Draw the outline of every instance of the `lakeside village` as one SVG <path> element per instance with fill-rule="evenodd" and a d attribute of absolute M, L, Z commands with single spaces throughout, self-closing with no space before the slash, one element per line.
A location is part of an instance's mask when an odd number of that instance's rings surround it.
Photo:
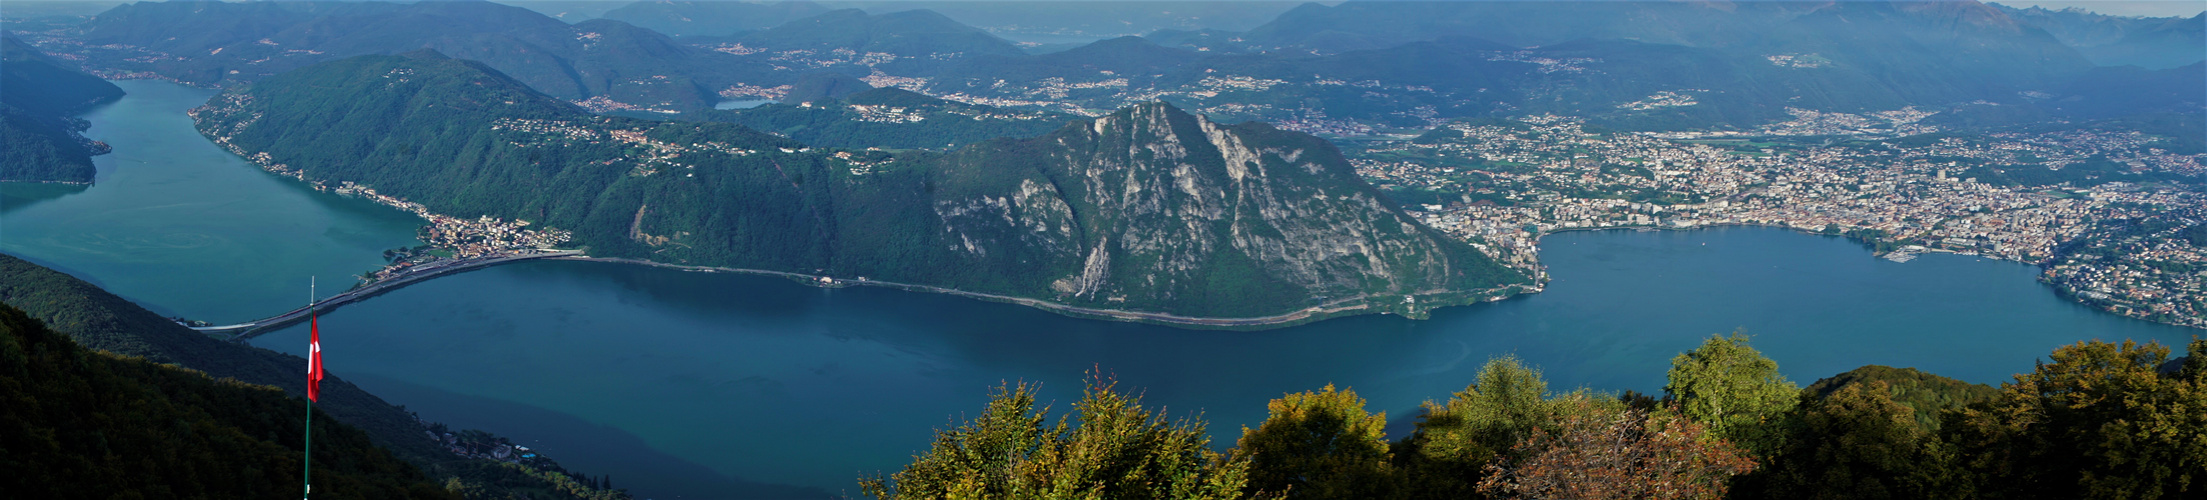
<path fill-rule="evenodd" d="M 1422 222 L 1459 237 L 1499 261 L 1547 279 L 1538 259 L 1537 237 L 1557 231 L 1611 228 L 1688 228 L 1761 224 L 1863 240 L 1885 258 L 1904 262 L 1923 252 L 1954 252 L 2039 265 L 2042 279 L 2067 296 L 2108 312 L 2177 325 L 2207 327 L 2207 195 L 2200 191 L 2207 155 L 2178 155 L 2156 147 L 2159 139 L 2142 133 L 2083 130 L 1944 136 L 1918 122 L 1930 114 L 1903 110 L 1867 115 L 1795 112 L 1797 119 L 1750 133 L 1657 135 L 1604 130 L 1574 118 L 1549 115 L 1442 125 L 1410 141 L 1339 141 L 1361 176 L 1395 196 Z M 362 285 L 388 280 L 453 259 L 521 255 L 567 243 L 573 235 L 558 229 L 531 229 L 528 221 L 442 216 L 416 204 L 350 182 L 330 187 L 260 153 L 246 153 L 219 135 L 214 142 L 275 173 L 417 214 L 430 222 L 420 233 L 425 246 L 386 252 L 388 266 L 362 275 Z M 631 159 L 642 176 L 681 166 L 668 160 L 679 149 L 625 130 L 609 138 L 649 146 L 651 152 Z M 590 127 L 568 124 L 499 124 L 549 142 L 606 140 Z"/>
<path fill-rule="evenodd" d="M 2109 312 L 2171 324 L 2207 328 L 2207 198 L 2199 185 L 2207 155 L 2179 155 L 2157 148 L 2155 137 L 2133 132 L 2066 131 L 1959 136 L 1921 135 L 1896 139 L 1825 135 L 1846 130 L 1793 124 L 1796 134 L 1776 133 L 1753 139 L 1670 138 L 1602 130 L 1570 117 L 1540 116 L 1523 119 L 1451 124 L 1412 140 L 1368 142 L 1345 149 L 1361 176 L 1393 194 L 1423 222 L 1463 239 L 1496 259 L 1546 279 L 1537 258 L 1537 237 L 1562 230 L 1613 228 L 1691 228 L 1725 225 L 1775 226 L 1857 239 L 1888 259 L 1904 262 L 1923 252 L 1953 252 L 2039 265 L 2042 279 L 2067 296 Z M 1819 135 L 1798 141 L 1784 136 Z"/>
<path fill-rule="evenodd" d="M 472 259 L 517 256 L 549 250 L 572 240 L 572 232 L 552 228 L 530 229 L 531 222 L 524 220 L 508 220 L 487 216 L 468 219 L 432 213 L 423 205 L 377 192 L 370 187 L 345 181 L 333 187 L 326 181 L 306 179 L 303 171 L 276 161 L 266 152 L 250 152 L 234 144 L 228 135 L 216 135 L 209 138 L 217 145 L 272 173 L 299 180 L 316 190 L 359 197 L 417 215 L 429 223 L 418 230 L 417 238 L 425 245 L 384 251 L 386 266 L 361 274 L 355 288 L 403 276 L 412 272 L 441 267 L 443 262 Z M 245 96 L 226 93 L 223 104 L 234 105 Z M 188 112 L 196 119 L 205 108 L 196 108 Z"/>

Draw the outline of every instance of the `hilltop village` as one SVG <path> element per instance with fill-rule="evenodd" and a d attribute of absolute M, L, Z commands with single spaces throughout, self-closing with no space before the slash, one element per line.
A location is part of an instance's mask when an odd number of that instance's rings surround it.
<path fill-rule="evenodd" d="M 1558 231 L 1609 228 L 1690 228 L 1723 225 L 1775 226 L 1858 239 L 1892 260 L 1905 261 L 1923 252 L 1953 252 L 2041 265 L 2043 279 L 2068 295 L 2109 312 L 2180 325 L 2207 327 L 2206 263 L 2207 233 L 2199 230 L 2207 200 L 2193 183 L 2204 172 L 2201 155 L 2179 155 L 2154 147 L 2156 138 L 2136 132 L 2106 133 L 2083 130 L 1967 136 L 1918 135 L 1902 138 L 1820 136 L 1812 141 L 1784 141 L 1783 132 L 1746 139 L 1676 139 L 1604 130 L 1567 117 L 1541 116 L 1524 119 L 1452 124 L 1411 140 L 1374 142 L 1347 151 L 1362 176 L 1399 197 L 1423 222 L 1458 236 L 1505 263 L 1539 274 L 1537 237 Z M 1808 117 L 1784 124 L 1799 135 L 1844 132 L 1851 121 Z"/>

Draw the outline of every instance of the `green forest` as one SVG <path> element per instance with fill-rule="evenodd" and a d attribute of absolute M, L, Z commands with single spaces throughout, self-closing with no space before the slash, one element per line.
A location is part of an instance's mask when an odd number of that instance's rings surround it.
<path fill-rule="evenodd" d="M 325 63 L 279 75 L 218 97 L 194 114 L 201 132 L 277 168 L 323 183 L 355 182 L 455 217 L 486 215 L 570 231 L 590 255 L 868 279 L 1053 300 L 1079 306 L 1215 317 L 1276 315 L 1332 301 L 1371 300 L 1374 309 L 1416 315 L 1436 304 L 1468 302 L 1500 285 L 1529 281 L 1460 242 L 1417 224 L 1360 179 L 1335 148 L 1320 138 L 1249 123 L 1216 127 L 1252 151 L 1231 167 L 1194 116 L 1159 102 L 1119 111 L 1094 125 L 1064 126 L 1036 139 L 991 139 L 946 153 L 824 149 L 728 123 L 662 122 L 592 115 L 474 63 L 419 50 L 402 56 L 364 56 Z M 893 90 L 847 97 L 889 105 L 910 100 Z M 1378 249 L 1371 253 L 1299 253 L 1314 245 Z M 1388 273 L 1364 272 L 1369 262 L 1382 262 Z M 1233 171 L 1262 171 L 1245 182 Z M 1415 293 L 1418 307 L 1402 305 Z"/>
<path fill-rule="evenodd" d="M 16 498 L 277 498 L 300 493 L 307 405 L 276 388 L 209 376 L 203 372 L 85 349 L 14 307 L 0 305 L 0 430 L 0 467 L 10 472 L 0 479 L 0 487 Z M 461 498 L 375 444 L 366 432 L 318 413 L 313 428 L 315 497 L 327 499 L 407 498 Z"/>
<path fill-rule="evenodd" d="M 1423 404 L 1407 437 L 1387 439 L 1385 412 L 1372 413 L 1352 389 L 1332 387 L 1284 395 L 1267 403 L 1269 417 L 1223 452 L 1213 451 L 1201 416 L 1169 416 L 1140 404 L 1139 390 L 1124 390 L 1098 373 L 1068 413 L 1052 417 L 1049 407 L 1037 408 L 1034 384 L 1018 383 L 997 387 L 987 407 L 936 435 L 931 447 L 898 472 L 861 478 L 864 493 L 877 498 L 1322 499 L 1611 498 L 1661 499 L 1770 498 L 2033 498 L 2060 499 L 2198 498 L 2207 490 L 2207 340 L 2194 339 L 2181 358 L 2159 343 L 2085 341 L 2057 348 L 2033 370 L 1995 388 L 1901 368 L 1869 365 L 1799 387 L 1779 374 L 1777 364 L 1737 334 L 1717 335 L 1673 359 L 1662 395 L 1550 389 L 1539 370 L 1511 357 L 1492 358 L 1463 391 Z"/>
<path fill-rule="evenodd" d="M 89 108 L 122 97 L 123 91 L 112 83 L 83 73 L 66 64 L 53 60 L 9 33 L 0 33 L 0 88 L 7 89 L 0 93 L 0 181 L 21 181 L 91 183 L 96 172 L 90 156 L 106 153 L 105 146 L 78 135 L 90 124 L 73 116 Z"/>
<path fill-rule="evenodd" d="M 159 388 L 179 384 L 214 391 L 236 387 L 250 396 L 220 392 L 222 398 L 245 398 L 258 408 L 274 408 L 268 398 L 289 399 L 288 410 L 270 410 L 253 418 L 215 424 L 251 429 L 250 436 L 272 445 L 294 446 L 303 429 L 278 432 L 274 426 L 303 424 L 304 359 L 247 345 L 233 344 L 199 334 L 74 277 L 0 253 L 0 304 L 40 325 L 38 329 L 67 336 L 68 348 L 95 352 L 77 357 L 85 359 L 124 359 L 201 379 L 205 383 L 160 379 Z M 628 497 L 621 491 L 589 487 L 587 475 L 565 470 L 549 460 L 534 466 L 460 457 L 424 436 L 432 428 L 407 411 L 353 385 L 337 374 L 321 382 L 317 418 L 343 424 L 332 443 L 358 436 L 359 448 L 399 460 L 413 475 L 427 475 L 438 491 L 455 491 L 470 499 L 552 499 L 611 500 Z M 249 498 L 271 496 L 209 483 L 208 493 L 147 491 L 143 497 Z M 108 459 L 82 448 L 48 449 L 57 456 L 36 460 L 37 464 L 74 463 L 58 457 L 98 464 Z M 0 430 L 0 439 L 61 439 L 34 426 Z M 44 380 L 14 372 L 0 376 L 0 387 Z M 50 498 L 126 498 L 126 494 L 107 495 L 89 491 Z M 98 429 L 89 429 L 92 440 L 65 439 L 58 442 L 71 446 L 98 442 Z M 324 424 L 317 422 L 316 455 L 322 457 Z M 267 472 L 281 478 L 300 472 L 295 465 Z M 164 460 L 192 452 L 176 451 L 144 460 Z M 38 408 L 8 404 L 0 412 Z M 377 469 L 376 474 L 397 474 L 397 469 Z M 122 401 L 95 401 L 82 404 L 118 404 Z M 0 444 L 0 450 L 18 450 L 13 444 Z M 204 404 L 190 399 L 176 405 Z M 401 491 L 412 487 L 393 482 Z M 137 373 L 156 373 L 131 367 Z"/>

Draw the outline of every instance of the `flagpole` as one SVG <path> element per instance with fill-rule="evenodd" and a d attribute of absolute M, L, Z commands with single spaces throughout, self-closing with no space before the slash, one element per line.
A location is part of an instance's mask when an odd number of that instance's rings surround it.
<path fill-rule="evenodd" d="M 310 365 L 307 412 L 305 441 L 303 447 L 303 469 L 302 480 L 304 485 L 303 500 L 311 496 L 311 428 L 314 400 L 313 393 L 313 370 L 319 368 L 312 366 L 315 353 L 309 352 Z M 314 278 L 310 276 L 310 295 L 309 299 L 310 330 L 316 329 L 314 323 L 315 285 Z"/>

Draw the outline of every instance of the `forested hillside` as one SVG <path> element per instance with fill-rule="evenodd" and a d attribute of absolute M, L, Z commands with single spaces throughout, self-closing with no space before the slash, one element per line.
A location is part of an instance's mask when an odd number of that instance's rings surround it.
<path fill-rule="evenodd" d="M 736 1 L 682 1 L 646 0 L 633 3 L 607 11 L 601 18 L 621 21 L 677 37 L 690 36 L 728 36 L 742 31 L 763 29 L 827 12 L 828 8 L 812 2 L 800 0 L 769 3 Z"/>
<path fill-rule="evenodd" d="M 702 119 L 728 122 L 788 137 L 811 145 L 849 148 L 944 149 L 1001 137 L 1034 137 L 1057 129 L 1080 116 L 967 104 L 939 99 L 896 88 L 879 88 L 831 99 L 801 103 L 772 104 L 744 110 L 704 112 Z"/>
<path fill-rule="evenodd" d="M 571 101 L 603 97 L 622 106 L 669 110 L 691 110 L 711 107 L 721 89 L 740 84 L 775 86 L 788 76 L 763 63 L 676 42 L 662 34 L 614 20 L 593 20 L 571 25 L 522 8 L 481 1 L 431 1 L 406 4 L 375 2 L 145 2 L 123 5 L 95 17 L 72 37 L 91 64 L 122 72 L 151 72 L 196 85 L 227 85 L 254 80 L 321 61 L 366 54 L 392 54 L 427 48 L 479 61 L 542 92 Z"/>
<path fill-rule="evenodd" d="M 0 87 L 6 90 L 0 93 L 0 181 L 28 181 L 90 183 L 96 172 L 90 156 L 104 153 L 104 146 L 77 135 L 89 124 L 71 116 L 94 105 L 119 98 L 124 92 L 112 84 L 78 71 L 73 65 L 53 60 L 9 33 L 0 32 Z"/>
<path fill-rule="evenodd" d="M 653 122 L 589 115 L 478 65 L 426 53 L 346 59 L 288 73 L 218 97 L 196 113 L 202 132 L 273 169 L 333 185 L 352 181 L 456 217 L 488 215 L 568 230 L 594 255 L 892 281 L 1048 300 L 1083 307 L 1217 317 L 1270 316 L 1308 309 L 1319 312 L 1390 311 L 1412 314 L 1501 292 L 1494 287 L 1528 282 L 1465 245 L 1425 228 L 1386 202 L 1323 140 L 1258 124 L 1220 125 L 1162 104 L 1141 105 L 1028 140 L 990 140 L 948 154 L 821 150 L 731 124 Z"/>
<path fill-rule="evenodd" d="M 245 383 L 171 365 L 88 350 L 14 307 L 0 304 L 0 429 L 0 466 L 11 472 L 0 479 L 0 487 L 16 498 L 279 498 L 300 493 L 307 404 L 275 387 Z M 313 440 L 315 499 L 462 498 L 374 443 L 366 432 L 318 413 Z"/>
<path fill-rule="evenodd" d="M 299 398 L 304 398 L 306 359 L 255 347 L 215 340 L 184 327 L 79 279 L 0 253 L 0 302 L 72 339 L 84 348 L 184 368 L 214 379 L 229 380 Z M 427 437 L 424 425 L 411 414 L 343 380 L 341 370 L 321 381 L 316 412 L 365 432 L 363 441 L 388 450 L 391 454 L 427 471 L 441 486 L 453 480 L 473 498 L 506 498 L 514 494 L 542 498 L 608 499 L 623 498 L 625 494 L 590 489 L 554 466 L 547 470 L 459 457 Z M 254 418 L 272 418 L 282 415 L 305 415 L 303 407 L 296 412 L 269 413 Z"/>

